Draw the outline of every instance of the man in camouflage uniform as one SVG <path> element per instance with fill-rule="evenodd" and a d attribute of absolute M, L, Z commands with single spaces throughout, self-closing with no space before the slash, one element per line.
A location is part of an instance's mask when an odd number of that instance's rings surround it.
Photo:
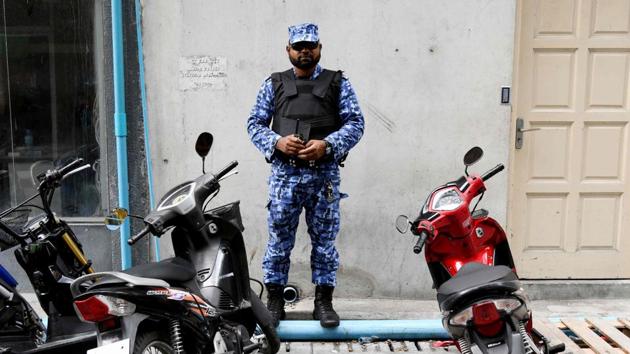
<path fill-rule="evenodd" d="M 276 324 L 285 317 L 283 294 L 284 287 L 287 283 L 290 264 L 290 254 L 295 242 L 295 235 L 302 209 L 306 211 L 305 215 L 312 246 L 311 258 L 312 280 L 316 287 L 313 317 L 325 327 L 339 326 L 339 318 L 332 306 L 332 296 L 336 281 L 336 274 L 339 264 L 339 256 L 334 244 L 340 226 L 339 201 L 343 196 L 339 191 L 340 178 L 339 164 L 349 151 L 363 137 L 364 121 L 355 93 L 349 81 L 342 73 L 323 69 L 318 64 L 322 47 L 319 41 L 317 25 L 306 23 L 289 27 L 289 42 L 286 49 L 293 68 L 283 72 L 274 73 L 264 81 L 248 120 L 247 129 L 251 140 L 270 163 L 268 218 L 269 237 L 268 246 L 263 260 L 264 282 L 268 292 L 268 306 Z"/>

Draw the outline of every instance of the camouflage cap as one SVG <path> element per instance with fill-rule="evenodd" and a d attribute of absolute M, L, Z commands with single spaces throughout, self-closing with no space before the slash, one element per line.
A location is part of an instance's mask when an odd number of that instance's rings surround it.
<path fill-rule="evenodd" d="M 297 25 L 288 27 L 289 37 L 289 44 L 293 44 L 297 42 L 307 41 L 310 42 L 319 42 L 318 29 L 318 25 L 311 23 L 304 23 Z"/>

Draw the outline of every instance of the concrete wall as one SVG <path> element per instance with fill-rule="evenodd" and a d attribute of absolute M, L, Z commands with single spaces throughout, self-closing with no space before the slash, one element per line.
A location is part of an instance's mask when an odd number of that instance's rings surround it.
<path fill-rule="evenodd" d="M 400 212 L 415 216 L 419 206 L 434 187 L 463 174 L 462 156 L 471 147 L 477 144 L 486 150 L 485 158 L 473 169 L 482 172 L 500 162 L 508 164 L 510 105 L 500 105 L 500 87 L 511 85 L 515 15 L 515 0 L 391 1 L 252 1 L 160 0 L 145 2 L 143 12 L 144 44 L 150 127 L 156 193 L 159 197 L 171 187 L 200 173 L 202 168 L 193 148 L 196 137 L 201 131 L 211 131 L 215 137 L 215 144 L 208 161 L 211 170 L 216 170 L 234 158 L 240 162 L 240 174 L 226 181 L 216 204 L 240 198 L 252 277 L 261 278 L 260 266 L 267 239 L 266 223 L 267 179 L 270 168 L 248 139 L 245 124 L 260 84 L 272 72 L 290 68 L 285 51 L 288 25 L 309 21 L 318 22 L 323 49 L 321 64 L 327 68 L 344 70 L 355 88 L 366 120 L 366 132 L 361 142 L 352 152 L 342 173 L 342 190 L 351 196 L 342 201 L 342 228 L 337 242 L 342 261 L 337 294 L 344 296 L 420 298 L 432 298 L 434 294 L 424 260 L 411 252 L 414 240 L 411 235 L 399 235 L 394 228 L 394 219 Z M 290 281 L 311 292 L 309 262 L 310 244 L 302 221 L 293 255 Z M 504 223 L 507 204 L 507 172 L 489 182 L 489 191 L 481 204 Z M 182 75 L 195 55 L 217 61 L 211 78 L 197 88 L 191 86 L 193 80 Z M 171 252 L 165 237 L 162 242 L 165 255 Z"/>

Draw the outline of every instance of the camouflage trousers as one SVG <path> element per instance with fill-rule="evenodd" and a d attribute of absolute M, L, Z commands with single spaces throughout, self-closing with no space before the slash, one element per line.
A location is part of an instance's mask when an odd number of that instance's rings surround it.
<path fill-rule="evenodd" d="M 339 190 L 340 179 L 338 166 L 332 165 L 321 168 L 292 167 L 279 162 L 274 161 L 269 182 L 268 220 L 269 238 L 267 249 L 263 259 L 264 282 L 286 285 L 290 266 L 290 255 L 295 243 L 295 236 L 301 212 L 305 209 L 305 219 L 307 224 L 312 246 L 311 255 L 312 282 L 317 285 L 336 285 L 336 272 L 339 266 L 339 256 L 335 246 L 335 241 L 340 225 L 339 201 L 341 197 Z"/>

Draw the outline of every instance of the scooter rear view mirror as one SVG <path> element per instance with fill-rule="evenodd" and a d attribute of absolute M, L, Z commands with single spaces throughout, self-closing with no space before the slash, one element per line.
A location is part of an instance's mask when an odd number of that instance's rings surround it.
<path fill-rule="evenodd" d="M 195 145 L 195 149 L 199 156 L 203 158 L 205 158 L 208 154 L 211 148 L 213 141 L 213 137 L 211 133 L 207 132 L 204 132 L 199 135 Z"/>
<path fill-rule="evenodd" d="M 118 229 L 124 222 L 128 215 L 128 211 L 123 208 L 114 208 L 110 214 L 105 217 L 104 223 L 109 230 L 113 231 Z"/>
<path fill-rule="evenodd" d="M 213 141 L 213 137 L 211 133 L 207 132 L 204 132 L 199 135 L 195 145 L 195 149 L 198 154 L 202 159 L 202 173 L 205 174 L 205 158 L 208 154 L 212 145 Z"/>
<path fill-rule="evenodd" d="M 465 166 L 470 166 L 474 164 L 482 158 L 484 151 L 479 147 L 476 146 L 472 148 L 465 154 L 463 161 Z"/>
<path fill-rule="evenodd" d="M 409 230 L 410 226 L 409 220 L 407 216 L 403 215 L 399 215 L 396 220 L 396 228 L 399 233 L 404 234 Z"/>

